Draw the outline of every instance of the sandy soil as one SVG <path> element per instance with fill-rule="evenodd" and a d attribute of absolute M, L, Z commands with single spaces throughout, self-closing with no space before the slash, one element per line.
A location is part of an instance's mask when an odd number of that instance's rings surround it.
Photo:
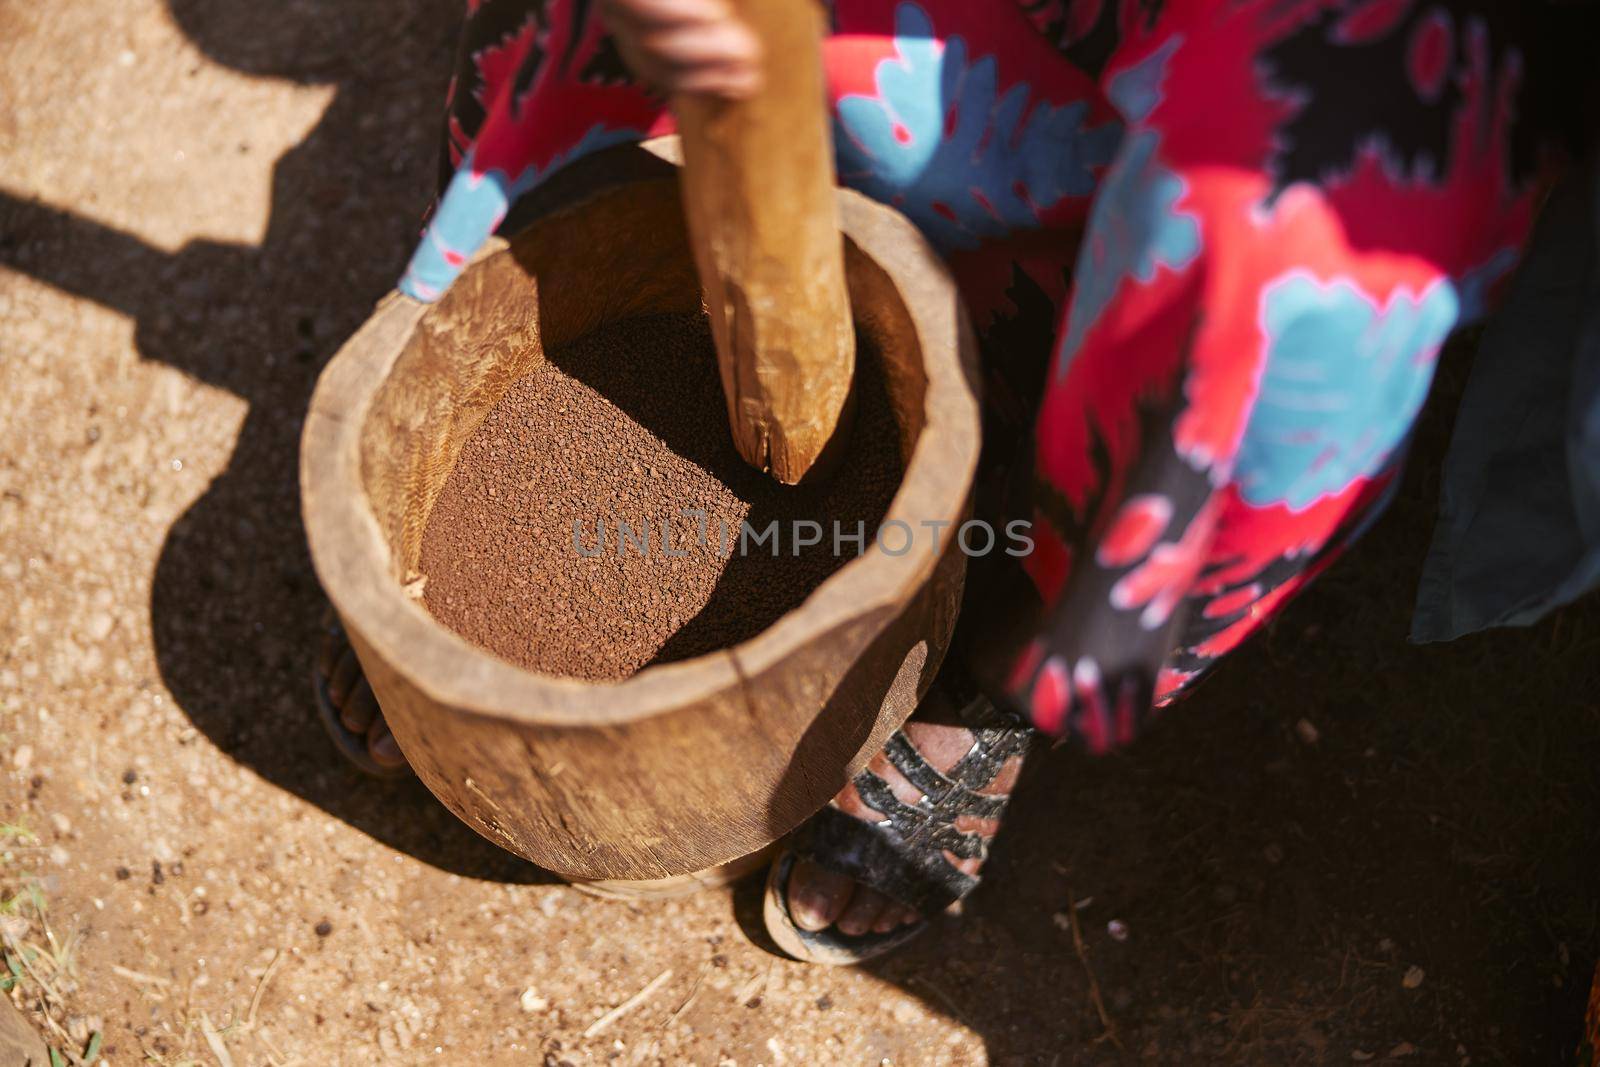
<path fill-rule="evenodd" d="M 317 370 L 398 274 L 433 184 L 436 122 L 453 44 L 456 5 L 442 0 L 85 0 L 49 5 L 0 0 L 0 806 L 0 934 L 37 949 L 10 996 L 57 1046 L 115 1064 L 1062 1063 L 1554 1063 L 1575 1045 L 1585 985 L 1600 946 L 1600 700 L 1600 611 L 1592 600 L 1533 630 L 1421 650 L 1403 643 L 1411 593 L 1426 538 L 1448 403 L 1434 405 L 1402 501 L 1371 540 L 1134 752 L 1099 763 L 1062 751 L 1035 761 L 982 891 L 932 938 L 891 961 L 855 972 L 806 969 L 764 951 L 749 890 L 641 906 L 589 900 L 473 837 L 416 785 L 374 786 L 345 769 L 317 731 L 307 705 L 307 652 L 321 606 L 299 531 L 294 460 L 299 422 Z"/>

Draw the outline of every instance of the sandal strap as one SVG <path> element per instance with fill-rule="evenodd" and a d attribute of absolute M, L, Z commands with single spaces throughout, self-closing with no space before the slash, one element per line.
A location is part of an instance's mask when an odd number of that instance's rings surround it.
<path fill-rule="evenodd" d="M 944 789 L 937 791 L 923 790 L 923 798 L 914 805 L 909 805 L 898 799 L 884 778 L 865 770 L 852 781 L 865 803 L 900 828 L 905 824 L 922 822 L 926 833 L 936 828 L 927 817 L 934 811 L 943 811 L 951 815 L 968 814 L 985 819 L 997 819 L 1003 811 L 1008 798 L 1000 796 L 983 796 L 974 794 L 955 783 L 948 783 Z"/>
<path fill-rule="evenodd" d="M 933 914 L 970 893 L 980 880 L 958 869 L 950 860 L 986 860 L 992 832 L 958 828 L 958 822 L 992 824 L 1000 820 L 1010 796 L 982 791 L 989 789 L 1008 761 L 1025 753 L 1035 734 L 1029 727 L 1007 717 L 981 695 L 958 705 L 959 720 L 974 734 L 971 749 L 944 773 L 933 767 L 902 730 L 893 734 L 884 751 L 888 762 L 923 795 L 913 805 L 900 800 L 886 780 L 869 769 L 861 771 L 852 782 L 862 801 L 884 817 L 871 823 L 830 806 L 818 813 L 795 835 L 795 852 L 925 914 Z"/>
<path fill-rule="evenodd" d="M 925 915 L 935 914 L 950 903 L 969 894 L 979 881 L 950 865 L 939 853 L 908 846 L 891 828 L 882 824 L 869 824 L 829 805 L 813 816 L 799 833 L 794 845 L 796 854 L 869 887 Z"/>

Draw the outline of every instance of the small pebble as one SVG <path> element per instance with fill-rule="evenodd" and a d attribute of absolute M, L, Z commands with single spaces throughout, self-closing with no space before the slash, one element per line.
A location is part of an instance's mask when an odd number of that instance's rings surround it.
<path fill-rule="evenodd" d="M 1425 972 L 1420 966 L 1411 966 L 1405 973 L 1401 983 L 1405 989 L 1416 989 L 1423 984 L 1425 977 Z"/>
<path fill-rule="evenodd" d="M 536 990 L 531 987 L 523 991 L 519 999 L 521 1010 L 527 1013 L 535 1013 L 544 1011 L 550 1006 L 547 999 L 537 994 Z"/>
<path fill-rule="evenodd" d="M 1129 928 L 1126 923 L 1119 919 L 1112 919 L 1107 924 L 1107 931 L 1114 941 L 1123 942 L 1128 940 L 1130 933 Z"/>
<path fill-rule="evenodd" d="M 333 929 L 331 922 L 325 919 L 320 921 L 315 925 L 314 930 L 315 934 L 321 938 L 325 938 L 329 936 Z"/>

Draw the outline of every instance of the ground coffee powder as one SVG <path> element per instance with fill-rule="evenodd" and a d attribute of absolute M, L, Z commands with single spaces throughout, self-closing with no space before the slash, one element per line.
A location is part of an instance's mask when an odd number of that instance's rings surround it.
<path fill-rule="evenodd" d="M 642 318 L 611 325 L 549 355 L 549 362 L 511 387 L 467 443 L 430 516 L 420 552 L 424 604 L 437 619 L 470 641 L 531 671 L 590 680 L 623 679 L 649 664 L 687 658 L 743 641 L 768 626 L 858 552 L 852 541 L 834 545 L 835 522 L 846 536 L 863 524 L 867 549 L 903 474 L 897 432 L 873 353 L 862 339 L 857 379 L 857 413 L 846 458 L 829 480 L 814 487 L 786 487 L 743 463 L 731 438 L 707 319 L 699 314 Z M 795 552 L 795 521 L 818 522 L 822 541 Z M 777 520 L 777 557 L 769 543 L 740 542 L 742 523 L 758 533 Z"/>

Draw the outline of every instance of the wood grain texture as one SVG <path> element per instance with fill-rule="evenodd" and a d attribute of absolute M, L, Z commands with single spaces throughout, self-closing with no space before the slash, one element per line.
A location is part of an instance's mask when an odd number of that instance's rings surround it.
<path fill-rule="evenodd" d="M 848 426 L 855 355 L 834 192 L 833 162 L 820 49 L 826 14 L 814 0 L 732 0 L 733 9 L 754 31 L 765 53 L 762 88 L 748 100 L 725 101 L 694 95 L 677 95 L 672 103 L 682 140 L 684 205 L 712 325 L 734 439 L 745 460 L 787 484 L 799 483 Z"/>
<path fill-rule="evenodd" d="M 632 316 L 693 311 L 701 299 L 674 179 L 607 181 L 597 174 L 590 198 L 558 210 L 475 260 L 445 297 L 429 307 L 392 294 L 328 365 L 313 397 L 301 444 L 302 505 L 313 561 L 405 754 L 426 784 L 449 808 L 491 840 L 559 874 L 584 879 L 645 879 L 687 874 L 753 852 L 790 830 L 842 787 L 914 707 L 943 658 L 959 600 L 965 562 L 950 537 L 937 555 L 928 540 L 903 557 L 871 551 L 830 576 L 804 603 L 748 642 L 698 659 L 651 667 L 622 682 L 601 685 L 532 674 L 470 645 L 437 622 L 403 591 L 415 571 L 420 531 L 465 442 L 510 383 L 540 365 L 545 352 L 604 323 Z M 912 524 L 965 517 L 979 445 L 971 334 L 949 276 L 912 226 L 895 212 L 841 191 L 846 273 L 859 327 L 879 349 L 906 456 L 906 475 L 887 515 Z"/>

